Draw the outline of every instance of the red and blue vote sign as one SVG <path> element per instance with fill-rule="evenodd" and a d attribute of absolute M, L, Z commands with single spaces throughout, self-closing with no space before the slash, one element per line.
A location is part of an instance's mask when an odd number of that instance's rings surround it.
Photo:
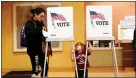
<path fill-rule="evenodd" d="M 50 7 L 48 8 L 47 9 L 47 24 L 49 35 L 48 37 L 51 38 L 68 38 L 71 37 L 69 38 L 73 37 L 73 33 L 74 35 L 73 30 L 73 8 L 71 7 Z"/>
<path fill-rule="evenodd" d="M 86 37 L 103 37 L 112 36 L 112 6 L 86 6 Z"/>

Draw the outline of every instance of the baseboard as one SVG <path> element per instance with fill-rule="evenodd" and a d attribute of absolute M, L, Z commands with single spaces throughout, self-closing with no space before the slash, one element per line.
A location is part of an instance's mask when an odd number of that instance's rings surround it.
<path fill-rule="evenodd" d="M 2 68 L 2 73 L 10 72 L 12 69 L 10 68 Z"/>
<path fill-rule="evenodd" d="M 127 67 L 126 66 L 125 71 L 134 71 L 134 67 Z"/>

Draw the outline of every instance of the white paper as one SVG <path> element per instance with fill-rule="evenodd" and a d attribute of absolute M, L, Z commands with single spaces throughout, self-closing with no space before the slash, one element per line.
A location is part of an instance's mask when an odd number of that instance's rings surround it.
<path fill-rule="evenodd" d="M 49 33 L 43 30 L 42 31 L 44 37 L 48 37 L 49 35 Z"/>
<path fill-rule="evenodd" d="M 48 31 L 50 35 L 49 34 L 48 38 L 61 38 L 59 39 L 64 38 L 70 38 L 72 37 L 73 39 L 74 35 L 73 22 L 73 7 L 48 7 L 47 10 L 47 25 Z"/>
<path fill-rule="evenodd" d="M 123 33 L 123 39 L 132 40 L 133 40 L 134 29 L 127 29 L 123 30 L 124 35 Z"/>
<path fill-rule="evenodd" d="M 86 38 L 93 37 L 107 37 L 112 36 L 112 6 L 86 6 Z M 102 15 L 103 16 L 101 17 L 105 19 L 100 19 L 101 18 L 96 16 L 96 18 L 92 18 L 92 15 L 90 15 L 90 12 Z M 105 22 L 109 23 L 107 24 L 103 23 Z"/>

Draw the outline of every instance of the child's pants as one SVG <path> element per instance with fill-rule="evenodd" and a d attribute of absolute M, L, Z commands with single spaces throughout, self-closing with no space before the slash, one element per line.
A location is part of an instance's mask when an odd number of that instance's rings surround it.
<path fill-rule="evenodd" d="M 78 78 L 83 78 L 84 74 L 84 70 L 78 70 Z M 86 71 L 85 78 L 88 78 L 88 69 L 86 69 Z M 76 70 L 75 73 L 75 78 L 77 78 L 76 74 Z"/>

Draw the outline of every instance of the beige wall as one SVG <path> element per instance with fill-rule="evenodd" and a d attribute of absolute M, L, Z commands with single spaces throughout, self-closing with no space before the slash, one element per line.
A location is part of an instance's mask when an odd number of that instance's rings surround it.
<path fill-rule="evenodd" d="M 116 40 L 116 44 L 117 43 L 119 42 L 118 37 L 118 30 L 117 32 L 118 28 L 117 27 L 120 22 L 120 20 L 123 20 L 125 16 L 128 16 L 135 15 L 135 2 L 85 2 L 85 6 L 88 5 L 100 5 L 98 6 L 103 5 L 111 5 L 112 7 L 112 12 L 113 18 L 112 16 L 113 20 L 113 34 Z"/>
<path fill-rule="evenodd" d="M 28 69 L 26 68 L 30 69 L 31 67 L 30 61 L 28 56 L 25 52 L 23 53 L 13 53 L 13 3 L 11 2 L 2 2 L 2 68 L 5 69 Z M 77 41 L 83 42 L 85 41 L 84 34 L 85 34 L 84 29 L 84 16 L 80 16 L 83 15 L 84 15 L 84 2 L 62 2 L 62 6 L 73 6 L 74 10 L 74 26 L 78 25 L 79 26 L 81 27 L 78 29 L 74 28 L 75 42 L 79 42 Z M 72 49 L 71 42 L 63 42 L 63 51 L 59 52 L 53 52 L 53 57 L 50 57 L 50 67 L 73 67 L 73 63 L 71 61 L 71 49 Z M 79 32 L 83 32 L 81 34 L 77 33 Z M 71 47 L 69 47 L 70 45 Z"/>
<path fill-rule="evenodd" d="M 13 27 L 12 18 L 13 18 L 12 15 L 12 3 L 10 2 L 4 3 L 6 2 L 3 3 L 2 1 L 2 68 L 12 68 L 13 56 L 13 39 L 12 35 L 13 33 L 12 28 L 13 30 L 12 25 Z"/>
<path fill-rule="evenodd" d="M 108 66 L 109 67 L 113 66 L 113 61 L 112 52 L 109 48 L 109 50 L 98 50 L 100 51 L 96 50 L 98 51 L 93 51 L 91 56 L 88 57 L 90 65 L 92 66 L 90 67 L 104 67 Z M 122 51 L 121 53 L 122 49 L 116 49 L 116 53 L 118 66 L 122 66 Z"/>
<path fill-rule="evenodd" d="M 31 67 L 30 61 L 28 56 L 25 52 L 23 53 L 13 53 L 13 3 L 11 2 L 2 2 L 2 72 L 4 68 L 5 69 L 11 69 L 9 70 L 16 69 L 30 69 Z M 62 6 L 72 6 L 74 11 L 74 31 L 75 43 L 79 41 L 84 43 L 85 41 L 85 7 L 86 3 L 82 2 L 62 2 Z M 50 57 L 50 68 L 57 67 L 72 67 L 73 69 L 75 63 L 71 62 L 71 48 L 72 50 L 71 42 L 63 42 L 63 50 L 58 52 L 53 52 L 53 57 Z M 114 30 L 113 32 L 116 37 L 117 37 L 116 33 L 117 31 L 116 32 L 117 23 L 118 25 L 120 19 L 123 19 L 124 15 L 133 15 L 134 13 L 134 11 L 132 11 L 134 7 L 134 3 L 129 2 L 124 4 L 125 3 L 114 3 L 111 2 L 109 3 L 113 5 L 113 19 L 114 23 L 113 26 Z M 89 61 L 91 64 L 91 66 L 112 66 L 112 58 L 110 50 L 105 51 L 105 50 L 101 51 L 93 51 L 92 55 L 90 56 L 89 57 Z M 121 62 L 122 57 L 121 50 L 118 50 L 117 53 L 119 65 L 120 67 L 122 64 L 122 60 Z M 106 3 L 98 3 L 92 2 L 93 5 L 98 4 L 103 4 L 109 5 Z M 88 5 L 88 4 L 90 5 L 91 3 L 90 2 L 86 4 Z M 126 8 L 125 10 L 121 9 L 125 7 Z M 117 15 L 118 11 L 120 15 Z M 119 8 L 120 4 L 122 6 Z M 78 25 L 78 29 L 77 27 Z M 131 14 L 128 14 L 129 13 Z"/>

